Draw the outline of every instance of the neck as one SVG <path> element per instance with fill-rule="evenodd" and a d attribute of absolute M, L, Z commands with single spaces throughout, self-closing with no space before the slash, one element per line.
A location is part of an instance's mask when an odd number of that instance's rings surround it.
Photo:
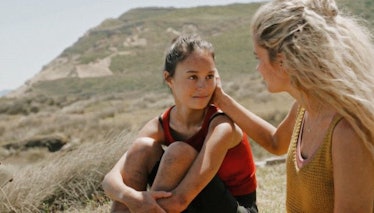
<path fill-rule="evenodd" d="M 309 104 L 302 106 L 306 109 L 304 120 L 305 124 L 305 128 L 308 133 L 312 131 L 310 130 L 317 131 L 324 131 L 321 129 L 326 129 L 329 125 L 333 118 L 336 113 L 335 109 L 332 108 L 320 103 L 313 102 L 309 102 Z"/>
<path fill-rule="evenodd" d="M 303 105 L 308 113 L 309 117 L 314 118 L 320 118 L 329 117 L 335 114 L 336 112 L 337 111 L 333 108 L 322 103 L 316 102 L 310 102 L 306 105 Z"/>
<path fill-rule="evenodd" d="M 336 112 L 334 108 L 325 104 L 319 100 L 314 97 L 310 96 L 306 95 L 308 94 L 298 92 L 298 93 L 291 94 L 297 101 L 308 113 L 310 118 L 320 117 L 324 117 L 335 113 Z"/>
<path fill-rule="evenodd" d="M 201 125 L 201 124 L 204 119 L 205 113 L 207 108 L 196 110 L 184 107 L 176 106 L 175 106 L 171 113 L 173 114 L 171 116 L 172 120 L 171 122 L 175 124 L 182 124 L 187 127 L 192 126 Z"/>

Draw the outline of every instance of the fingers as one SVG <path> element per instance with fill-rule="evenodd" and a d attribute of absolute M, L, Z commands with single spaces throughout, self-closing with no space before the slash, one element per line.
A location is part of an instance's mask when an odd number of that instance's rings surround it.
<path fill-rule="evenodd" d="M 153 198 L 157 200 L 157 199 L 166 198 L 170 197 L 172 194 L 171 192 L 159 191 L 152 191 L 151 194 Z"/>
<path fill-rule="evenodd" d="M 216 78 L 217 86 L 218 88 L 222 88 L 222 83 L 221 79 L 219 75 L 217 75 Z"/>
<path fill-rule="evenodd" d="M 171 192 L 159 191 L 151 191 L 151 193 L 152 197 L 156 200 L 163 198 L 167 198 L 171 196 L 172 194 Z M 167 211 L 163 209 L 163 208 L 159 206 L 157 211 L 161 213 L 167 213 Z"/>

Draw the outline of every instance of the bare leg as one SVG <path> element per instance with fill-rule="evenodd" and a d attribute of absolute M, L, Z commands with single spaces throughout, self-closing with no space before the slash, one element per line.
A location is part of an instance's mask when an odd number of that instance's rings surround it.
<path fill-rule="evenodd" d="M 122 174 L 123 180 L 126 185 L 135 189 L 135 190 L 142 191 L 146 190 L 147 184 L 147 179 L 149 174 L 156 163 L 162 157 L 163 150 L 160 144 L 155 143 L 151 140 L 139 139 L 134 141 L 133 145 L 128 149 L 124 163 L 124 174 Z M 111 212 L 116 213 L 122 212 L 124 213 L 129 212 L 128 208 L 123 204 L 114 200 L 112 207 Z"/>
<path fill-rule="evenodd" d="M 196 150 L 192 147 L 186 143 L 182 142 L 174 142 L 168 147 L 163 156 L 161 160 L 160 165 L 156 177 L 152 186 L 151 190 L 157 191 L 158 190 L 162 190 L 169 191 L 175 188 L 183 178 L 189 169 L 198 154 Z"/>

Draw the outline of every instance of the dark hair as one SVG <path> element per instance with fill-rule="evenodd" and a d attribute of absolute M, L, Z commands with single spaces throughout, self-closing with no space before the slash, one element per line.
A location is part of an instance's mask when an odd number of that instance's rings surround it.
<path fill-rule="evenodd" d="M 183 61 L 185 59 L 195 51 L 198 50 L 202 50 L 206 51 L 210 53 L 213 59 L 214 59 L 214 50 L 213 45 L 209 42 L 201 39 L 199 36 L 195 35 L 182 35 L 174 39 L 172 44 L 170 48 L 167 52 L 165 59 L 164 70 L 168 72 L 170 76 L 174 76 L 175 70 L 178 63 Z"/>

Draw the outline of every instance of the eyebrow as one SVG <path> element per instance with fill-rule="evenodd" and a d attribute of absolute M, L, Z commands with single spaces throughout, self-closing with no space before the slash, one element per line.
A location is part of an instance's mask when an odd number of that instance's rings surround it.
<path fill-rule="evenodd" d="M 198 73 L 198 71 L 194 70 L 188 70 L 187 73 Z M 213 73 L 217 70 L 210 70 L 209 73 Z"/>

